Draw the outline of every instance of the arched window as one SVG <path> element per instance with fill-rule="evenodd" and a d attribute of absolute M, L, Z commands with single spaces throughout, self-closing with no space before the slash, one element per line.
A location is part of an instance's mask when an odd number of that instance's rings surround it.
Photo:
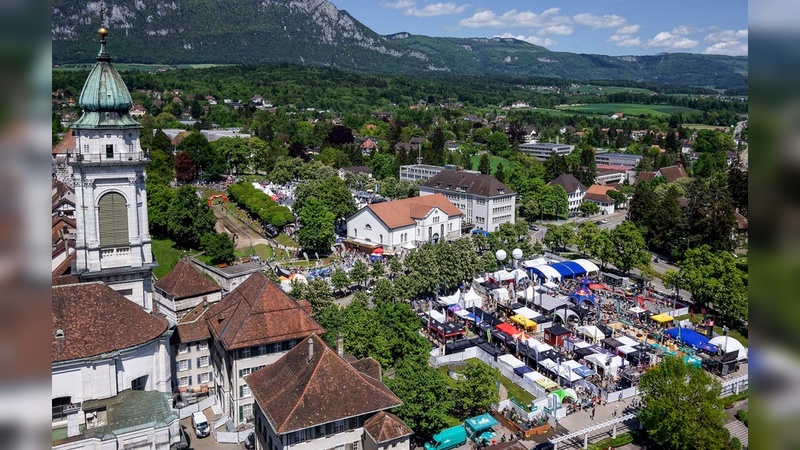
<path fill-rule="evenodd" d="M 120 194 L 115 192 L 111 192 L 102 196 L 99 201 L 99 237 L 101 246 L 106 246 L 129 245 L 127 210 L 126 199 Z"/>
<path fill-rule="evenodd" d="M 372 229 L 371 224 L 366 224 L 364 228 L 369 231 L 373 230 Z"/>

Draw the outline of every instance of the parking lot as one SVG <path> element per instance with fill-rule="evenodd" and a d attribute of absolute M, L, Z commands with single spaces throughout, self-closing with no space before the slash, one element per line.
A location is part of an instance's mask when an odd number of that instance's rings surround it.
<path fill-rule="evenodd" d="M 235 450 L 244 449 L 243 444 L 227 444 L 217 443 L 214 439 L 213 432 L 210 436 L 203 438 L 197 438 L 192 428 L 191 422 L 191 418 L 186 418 L 180 421 L 181 425 L 189 443 L 189 449 L 196 450 Z"/>

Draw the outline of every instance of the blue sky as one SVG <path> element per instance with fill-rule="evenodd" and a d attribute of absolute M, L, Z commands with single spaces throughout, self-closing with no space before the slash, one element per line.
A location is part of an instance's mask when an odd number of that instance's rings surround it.
<path fill-rule="evenodd" d="M 464 37 L 514 37 L 556 51 L 613 55 L 639 55 L 666 52 L 683 52 L 734 55 L 748 55 L 748 6 L 745 0 L 592 0 L 572 0 L 563 2 L 541 0 L 331 0 L 340 10 L 346 10 L 359 21 L 380 34 L 403 32 L 433 36 Z"/>

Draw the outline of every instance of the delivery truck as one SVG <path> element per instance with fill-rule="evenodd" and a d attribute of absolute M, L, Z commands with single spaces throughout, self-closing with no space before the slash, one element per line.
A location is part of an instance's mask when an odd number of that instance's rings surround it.
<path fill-rule="evenodd" d="M 447 450 L 452 449 L 466 443 L 467 437 L 465 428 L 461 425 L 458 425 L 444 430 L 434 435 L 432 441 L 425 444 L 424 446 L 425 450 Z"/>

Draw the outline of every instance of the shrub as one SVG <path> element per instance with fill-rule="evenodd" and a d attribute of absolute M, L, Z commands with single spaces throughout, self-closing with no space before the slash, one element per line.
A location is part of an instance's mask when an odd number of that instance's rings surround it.
<path fill-rule="evenodd" d="M 730 442 L 730 446 L 731 450 L 741 450 L 742 448 L 742 444 L 740 440 L 738 438 L 734 437 L 735 438 L 732 438 Z"/>
<path fill-rule="evenodd" d="M 739 420 L 745 424 L 745 426 L 748 426 L 748 411 L 740 409 L 736 411 L 735 417 Z"/>

